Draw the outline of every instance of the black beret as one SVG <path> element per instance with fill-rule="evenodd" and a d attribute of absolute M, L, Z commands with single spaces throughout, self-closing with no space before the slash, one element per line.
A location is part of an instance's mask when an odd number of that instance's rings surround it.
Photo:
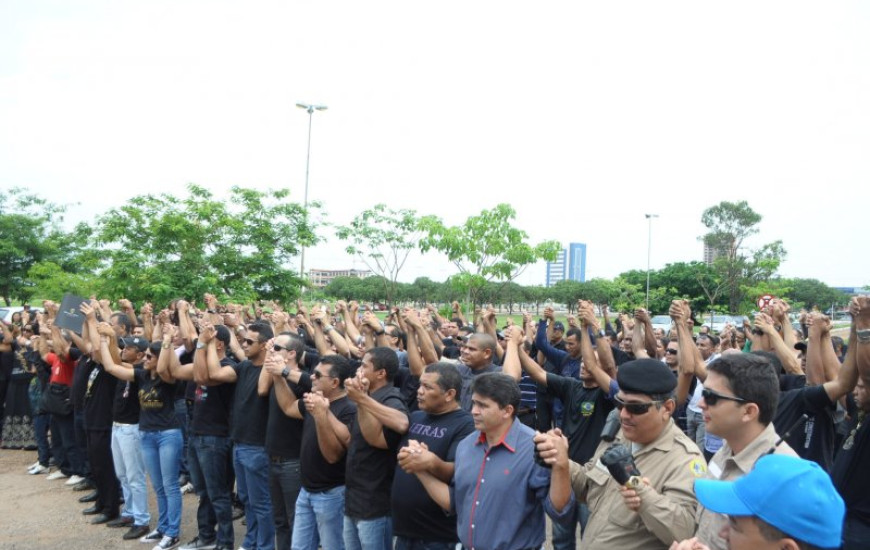
<path fill-rule="evenodd" d="M 673 392 L 678 382 L 669 367 L 661 361 L 653 359 L 645 358 L 626 362 L 618 367 L 617 380 L 619 387 L 623 392 L 648 394 L 661 394 Z"/>

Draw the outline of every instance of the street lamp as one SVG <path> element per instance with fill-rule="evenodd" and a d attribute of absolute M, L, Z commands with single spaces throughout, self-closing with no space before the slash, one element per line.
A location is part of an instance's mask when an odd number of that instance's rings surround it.
<path fill-rule="evenodd" d="M 309 173 L 310 159 L 311 133 L 313 115 L 314 111 L 325 111 L 328 107 L 324 105 L 307 104 L 303 103 L 296 103 L 296 106 L 307 111 L 309 115 L 308 142 L 307 149 L 305 182 L 304 195 L 304 207 L 306 218 L 307 219 Z M 300 258 L 300 278 L 305 279 L 304 267 L 305 255 L 305 247 L 302 243 Z"/>
<path fill-rule="evenodd" d="M 646 298 L 645 302 L 647 311 L 649 310 L 649 299 L 650 277 L 650 269 L 651 247 L 651 227 L 652 219 L 659 217 L 657 214 L 645 214 L 645 216 L 648 221 L 648 247 L 647 270 L 646 293 Z"/>

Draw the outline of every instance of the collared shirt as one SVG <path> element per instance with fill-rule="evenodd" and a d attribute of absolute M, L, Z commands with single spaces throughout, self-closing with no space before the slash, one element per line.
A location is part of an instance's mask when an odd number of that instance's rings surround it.
<path fill-rule="evenodd" d="M 735 455 L 726 440 L 713 457 L 708 465 L 706 478 L 727 481 L 738 479 L 752 470 L 758 459 L 768 453 L 779 439 L 772 422 L 766 426 L 764 430 L 741 451 Z M 718 534 L 728 520 L 726 515 L 712 512 L 699 504 L 697 511 L 696 518 L 698 525 L 696 536 L 712 550 L 727 550 L 727 542 Z M 783 442 L 776 449 L 775 454 L 780 454 L 798 457 L 796 453 L 787 443 Z"/>
<path fill-rule="evenodd" d="M 555 516 L 548 498 L 550 471 L 534 462 L 534 431 L 521 423 L 515 418 L 510 428 L 499 442 L 491 447 L 487 443 L 485 434 L 475 430 L 458 445 L 455 461 L 455 475 L 450 488 L 451 506 L 457 515 L 457 529 L 460 540 L 465 547 L 472 550 L 509 550 L 541 547 L 545 537 L 545 510 Z"/>

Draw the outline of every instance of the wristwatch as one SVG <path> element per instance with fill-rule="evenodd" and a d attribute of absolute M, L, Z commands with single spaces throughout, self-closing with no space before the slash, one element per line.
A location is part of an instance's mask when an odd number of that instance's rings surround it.
<path fill-rule="evenodd" d="M 201 341 L 197 341 L 196 345 L 196 349 L 203 349 L 207 346 L 206 345 L 205 343 Z"/>
<path fill-rule="evenodd" d="M 284 368 L 281 373 L 281 376 L 286 379 L 287 378 L 289 377 L 290 371 L 286 368 Z"/>

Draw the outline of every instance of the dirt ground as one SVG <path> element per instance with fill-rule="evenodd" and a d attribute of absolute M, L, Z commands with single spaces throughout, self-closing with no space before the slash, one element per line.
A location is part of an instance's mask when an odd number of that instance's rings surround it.
<path fill-rule="evenodd" d="M 36 461 L 36 451 L 6 450 L 2 449 L 0 453 L 0 550 L 96 550 L 111 549 L 146 550 L 151 548 L 135 540 L 123 541 L 122 536 L 126 528 L 108 528 L 103 525 L 89 525 L 92 516 L 82 516 L 81 511 L 91 505 L 78 503 L 78 498 L 88 493 L 74 491 L 61 480 L 48 481 L 45 475 L 29 475 L 25 469 Z M 196 516 L 197 497 L 191 493 L 183 495 L 181 540 L 184 544 L 196 536 Z M 156 525 L 156 503 L 153 492 L 149 486 L 152 527 Z M 237 548 L 243 537 L 245 528 L 238 520 L 235 524 Z"/>

